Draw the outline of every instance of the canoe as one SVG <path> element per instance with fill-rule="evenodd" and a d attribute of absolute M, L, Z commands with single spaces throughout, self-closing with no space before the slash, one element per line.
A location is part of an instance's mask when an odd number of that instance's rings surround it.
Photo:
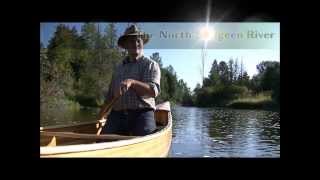
<path fill-rule="evenodd" d="M 156 106 L 155 117 L 157 126 L 157 130 L 152 134 L 144 136 L 126 136 L 115 134 L 105 134 L 97 135 L 97 121 L 81 123 L 67 126 L 58 126 L 40 127 L 40 158 L 53 157 L 91 157 L 95 158 L 106 157 L 167 157 L 171 146 L 172 136 L 172 118 L 170 110 L 170 102 L 166 102 Z"/>

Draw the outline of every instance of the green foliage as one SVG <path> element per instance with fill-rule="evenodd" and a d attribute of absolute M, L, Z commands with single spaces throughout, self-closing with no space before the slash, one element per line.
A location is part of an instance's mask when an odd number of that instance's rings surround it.
<path fill-rule="evenodd" d="M 106 35 L 103 37 L 104 41 L 105 43 L 106 41 L 106 48 L 114 48 L 116 47 L 117 37 L 116 32 L 115 23 L 111 23 L 106 26 L 105 31 Z"/>
<path fill-rule="evenodd" d="M 217 60 L 214 60 L 208 77 L 204 79 L 202 88 L 199 83 L 194 90 L 193 101 L 195 105 L 204 107 L 219 106 L 225 106 L 232 103 L 232 107 L 237 106 L 246 107 L 246 103 L 251 105 L 250 107 L 263 105 L 268 104 L 274 104 L 269 102 L 271 98 L 267 100 L 263 100 L 259 99 L 259 103 L 251 101 L 253 99 L 258 100 L 256 95 L 253 97 L 252 95 L 260 92 L 271 91 L 272 96 L 271 96 L 275 103 L 280 103 L 280 63 L 278 62 L 265 61 L 256 66 L 259 73 L 250 80 L 248 73 L 244 69 L 243 62 L 239 67 L 237 59 L 235 63 L 231 58 L 228 63 L 222 61 L 218 64 Z M 239 98 L 243 99 L 240 101 L 234 101 Z M 250 97 L 250 101 L 246 101 Z"/>
<path fill-rule="evenodd" d="M 107 46 L 104 40 L 107 36 L 109 45 L 110 46 L 116 42 L 112 42 L 116 39 L 114 28 L 114 25 L 109 25 L 110 31 L 104 36 L 99 30 L 94 23 L 87 23 L 82 26 L 81 33 L 78 33 L 75 28 L 70 29 L 70 28 L 64 25 L 58 25 L 53 37 L 49 42 L 48 48 L 45 50 L 40 42 L 40 79 L 41 83 L 40 88 L 40 103 L 42 107 L 51 107 L 58 106 L 63 107 L 62 105 L 73 107 L 78 107 L 77 102 L 84 106 L 99 106 L 103 100 L 103 92 L 108 86 L 110 82 L 114 67 L 123 57 L 120 51 L 115 48 L 104 48 Z"/>
<path fill-rule="evenodd" d="M 234 85 L 224 85 L 220 84 L 220 85 L 205 87 L 200 89 L 196 95 L 196 104 L 200 106 L 206 107 L 217 106 L 224 106 L 232 100 L 247 92 L 248 91 L 246 87 Z"/>
<path fill-rule="evenodd" d="M 85 43 L 85 48 L 91 50 L 95 49 L 100 41 L 99 40 L 100 36 L 98 32 L 98 30 L 95 24 L 93 23 L 86 23 L 82 26 L 81 31 L 81 39 L 83 39 Z"/>
<path fill-rule="evenodd" d="M 252 86 L 255 91 L 256 92 L 272 90 L 272 98 L 275 102 L 279 104 L 280 102 L 280 63 L 275 61 L 264 61 L 257 65 L 257 69 L 259 73 L 254 77 L 252 82 Z"/>
<path fill-rule="evenodd" d="M 151 59 L 157 62 L 158 63 L 160 68 L 163 68 L 163 66 L 161 58 L 158 52 L 154 53 L 153 53 L 151 57 L 150 55 L 150 59 Z"/>

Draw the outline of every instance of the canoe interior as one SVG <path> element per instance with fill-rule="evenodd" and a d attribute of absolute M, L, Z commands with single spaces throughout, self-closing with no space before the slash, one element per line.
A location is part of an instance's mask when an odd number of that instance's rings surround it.
<path fill-rule="evenodd" d="M 73 145 L 78 144 L 91 144 L 100 142 L 104 142 L 117 141 L 120 139 L 105 139 L 101 140 L 101 139 L 98 140 L 94 138 L 86 138 L 86 139 L 79 137 L 80 138 L 74 137 L 70 137 L 52 136 L 44 133 L 40 133 L 40 147 L 57 146 Z M 54 127 L 42 128 L 42 131 L 47 132 L 70 132 L 84 134 L 88 134 L 95 135 L 97 131 L 97 126 L 96 122 L 90 122 L 86 123 L 81 123 L 74 125 L 61 127 L 61 126 Z M 161 110 L 159 109 L 155 111 L 155 118 L 157 126 L 157 130 L 156 132 L 162 129 L 168 125 L 168 114 L 171 113 L 166 110 Z"/>

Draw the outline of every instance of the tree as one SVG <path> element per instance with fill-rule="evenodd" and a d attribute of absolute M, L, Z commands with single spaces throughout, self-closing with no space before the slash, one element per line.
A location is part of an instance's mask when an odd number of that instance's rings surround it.
<path fill-rule="evenodd" d="M 106 43 L 100 30 L 94 23 L 85 23 L 81 28 L 81 34 L 79 35 L 75 27 L 70 28 L 62 24 L 58 26 L 55 33 L 48 46 L 48 62 L 41 60 L 41 76 L 44 81 L 43 85 L 51 85 L 61 89 L 64 95 L 60 98 L 67 98 L 80 103 L 85 106 L 96 106 L 103 101 L 103 92 L 110 82 L 113 70 L 116 64 L 120 62 L 123 57 L 119 51 L 115 48 L 106 49 Z M 41 88 L 44 90 L 47 88 Z"/>
<path fill-rule="evenodd" d="M 163 66 L 162 62 L 161 57 L 160 57 L 158 52 L 154 53 L 153 53 L 151 57 L 150 55 L 150 59 L 154 60 L 155 61 L 159 64 L 159 67 L 162 68 Z"/>
<path fill-rule="evenodd" d="M 114 48 L 116 47 L 117 37 L 116 32 L 115 23 L 109 23 L 105 28 L 105 34 L 106 34 L 104 38 L 106 43 L 106 48 Z"/>
<path fill-rule="evenodd" d="M 77 48 L 76 44 L 78 44 L 79 38 L 79 37 L 75 29 L 71 29 L 67 27 L 67 26 L 63 24 L 59 24 L 57 27 L 53 37 L 49 40 L 48 49 L 48 58 L 51 60 L 55 60 L 61 51 L 66 50 L 70 51 Z"/>
<path fill-rule="evenodd" d="M 212 86 L 213 85 L 213 81 L 209 78 L 204 78 L 203 83 L 203 87 L 205 87 Z"/>
<path fill-rule="evenodd" d="M 191 96 L 190 88 L 188 88 L 186 83 L 181 79 L 178 81 L 179 91 L 178 95 L 179 94 L 180 94 L 179 99 L 179 103 L 180 101 L 182 105 L 188 106 L 193 105 L 192 94 Z"/>
<path fill-rule="evenodd" d="M 260 66 L 259 67 L 264 70 L 262 71 L 261 84 L 263 90 L 271 90 L 272 92 L 272 96 L 275 101 L 280 102 L 280 63 L 275 61 L 271 62 L 267 62 L 269 61 L 265 62 L 262 62 L 264 63 Z"/>
<path fill-rule="evenodd" d="M 162 102 L 170 100 L 169 94 L 168 91 L 168 86 L 167 77 L 168 71 L 165 69 L 162 68 L 160 69 L 161 71 L 160 88 L 161 89 L 160 92 L 159 96 L 156 97 L 156 102 L 158 103 L 162 103 Z"/>
<path fill-rule="evenodd" d="M 166 68 L 171 75 L 176 75 L 176 71 L 175 73 L 174 68 L 170 65 Z"/>
<path fill-rule="evenodd" d="M 70 95 L 72 95 L 72 86 L 73 82 L 72 77 L 72 71 L 70 65 L 71 59 L 73 58 L 72 51 L 73 47 L 76 43 L 78 37 L 76 32 L 68 28 L 67 26 L 61 24 L 57 26 L 55 33 L 50 40 L 47 49 L 43 48 L 43 44 L 40 50 L 40 108 L 41 110 L 50 108 L 55 107 L 64 107 L 65 101 L 62 100 L 66 99 Z"/>
<path fill-rule="evenodd" d="M 161 68 L 161 76 L 160 85 L 161 89 L 160 94 L 156 99 L 157 103 L 159 103 L 165 101 L 177 101 L 178 97 L 176 96 L 177 92 L 178 84 L 176 76 L 173 74 L 172 73 L 172 69 L 174 72 L 171 65 L 171 68 L 167 67 L 168 68 Z M 170 70 L 170 71 L 168 70 L 169 68 Z"/>
<path fill-rule="evenodd" d="M 280 101 L 280 63 L 276 61 L 263 61 L 257 65 L 258 74 L 256 76 L 255 75 L 251 81 L 251 85 L 255 88 L 256 91 L 266 91 L 271 90 L 272 92 L 272 97 L 275 101 L 279 103 Z"/>
<path fill-rule="evenodd" d="M 241 59 L 240 70 L 238 78 L 239 81 L 242 81 L 244 70 L 243 62 Z"/>
<path fill-rule="evenodd" d="M 261 84 L 261 88 L 264 90 L 271 90 L 274 85 L 275 85 L 274 83 L 277 78 L 280 77 L 280 63 L 275 61 L 264 61 L 257 65 L 258 75 L 260 76 Z"/>
<path fill-rule="evenodd" d="M 227 71 L 229 71 L 229 75 L 228 80 L 229 78 L 230 83 L 232 83 L 234 78 L 234 73 L 233 75 L 234 71 L 233 68 L 235 67 L 233 66 L 234 62 L 233 59 L 230 59 L 229 62 L 228 66 L 229 70 Z"/>
<path fill-rule="evenodd" d="M 262 91 L 261 84 L 261 74 L 256 74 L 258 75 L 254 75 L 251 80 L 250 83 L 250 89 L 251 89 L 256 93 L 258 93 Z"/>
<path fill-rule="evenodd" d="M 208 80 L 210 85 L 216 85 L 220 83 L 219 70 L 219 66 L 216 59 L 215 59 L 213 63 L 212 64 L 211 71 L 210 69 L 209 76 L 209 80 Z"/>
<path fill-rule="evenodd" d="M 54 35 L 49 41 L 48 49 L 52 49 L 60 47 L 61 48 L 73 48 L 76 46 L 78 38 L 79 37 L 75 28 L 70 29 L 69 27 L 63 24 L 59 24 L 56 28 Z"/>
<path fill-rule="evenodd" d="M 234 70 L 233 75 L 234 77 L 233 76 L 233 81 L 237 81 L 238 80 L 239 72 L 238 57 L 235 61 L 233 70 Z"/>
<path fill-rule="evenodd" d="M 86 48 L 91 50 L 96 48 L 97 46 L 97 41 L 99 38 L 99 34 L 97 28 L 94 23 L 85 23 L 81 28 L 81 37 L 85 42 Z"/>
<path fill-rule="evenodd" d="M 72 64 L 77 61 L 78 48 L 79 42 L 79 36 L 75 28 L 70 29 L 69 27 L 63 24 L 59 24 L 57 27 L 53 37 L 49 40 L 47 55 L 48 53 L 48 60 L 50 63 L 50 70 L 48 80 L 57 82 L 58 86 L 63 89 L 64 93 L 67 97 L 71 97 L 74 95 L 73 86 L 74 80 L 73 76 L 75 75 L 74 70 Z"/>
<path fill-rule="evenodd" d="M 162 58 L 161 58 L 159 53 L 158 52 L 151 54 L 150 58 L 158 63 L 159 63 L 160 68 L 161 72 L 161 77 L 160 86 L 161 90 L 159 96 L 156 97 L 156 103 L 160 103 L 164 101 L 170 101 L 178 103 L 180 103 L 183 105 L 192 105 L 193 103 L 192 96 L 190 90 L 190 88 L 188 88 L 186 83 L 181 79 L 179 80 L 175 71 L 173 67 L 170 65 L 167 67 L 163 68 L 162 62 Z"/>
<path fill-rule="evenodd" d="M 246 85 L 247 83 L 248 81 L 249 83 L 250 77 L 247 72 L 248 71 L 244 71 L 242 79 L 245 83 Z"/>
<path fill-rule="evenodd" d="M 219 71 L 220 79 L 221 83 L 225 85 L 229 84 L 229 75 L 228 64 L 227 66 L 226 62 L 222 61 L 219 64 Z"/>
<path fill-rule="evenodd" d="M 166 72 L 166 77 L 168 85 L 168 89 L 169 97 L 173 99 L 175 99 L 176 95 L 177 85 L 177 77 L 175 72 L 172 66 L 170 65 L 166 68 L 168 72 L 167 74 Z"/>
<path fill-rule="evenodd" d="M 238 83 L 239 85 L 243 86 L 250 87 L 250 78 L 247 72 L 245 71 L 244 71 L 242 76 Z"/>

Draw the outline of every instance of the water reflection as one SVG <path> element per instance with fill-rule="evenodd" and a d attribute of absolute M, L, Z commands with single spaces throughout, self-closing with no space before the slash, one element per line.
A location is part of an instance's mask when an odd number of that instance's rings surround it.
<path fill-rule="evenodd" d="M 79 111 L 71 111 L 60 109 L 53 109 L 48 112 L 44 113 L 45 112 L 40 112 L 40 126 L 60 125 L 68 125 L 75 124 L 80 122 L 84 122 L 95 121 L 99 109 L 95 108 L 83 108 Z"/>

